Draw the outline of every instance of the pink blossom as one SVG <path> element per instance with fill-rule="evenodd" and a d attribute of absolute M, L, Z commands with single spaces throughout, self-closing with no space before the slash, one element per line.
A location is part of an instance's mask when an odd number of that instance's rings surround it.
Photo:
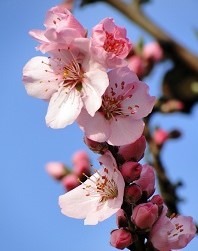
<path fill-rule="evenodd" d="M 155 143 L 159 146 L 162 146 L 169 137 L 169 132 L 166 131 L 160 128 L 158 128 L 154 131 L 153 135 L 153 139 Z"/>
<path fill-rule="evenodd" d="M 137 55 L 131 55 L 133 56 L 129 57 L 127 61 L 128 61 L 128 67 L 137 74 L 137 76 L 141 78 L 145 75 L 146 69 L 145 69 L 146 67 L 144 59 L 141 56 Z"/>
<path fill-rule="evenodd" d="M 154 193 L 155 189 L 155 174 L 152 166 L 146 164 L 142 166 L 142 169 L 141 174 L 139 179 L 134 182 L 141 187 L 142 191 L 146 192 L 148 198 Z"/>
<path fill-rule="evenodd" d="M 77 165 L 78 164 L 82 161 L 85 161 L 90 162 L 89 156 L 88 155 L 86 151 L 82 150 L 78 151 L 77 151 L 73 154 L 72 159 L 72 161 L 73 165 Z"/>
<path fill-rule="evenodd" d="M 68 50 L 58 50 L 53 52 L 53 56 L 50 58 L 38 56 L 31 59 L 25 66 L 23 70 L 23 79 L 27 93 L 32 96 L 42 99 L 49 100 L 49 104 L 46 118 L 46 122 L 49 127 L 56 128 L 62 128 L 73 123 L 81 112 L 83 106 L 92 117 L 102 104 L 102 98 L 101 98 L 109 83 L 107 74 L 99 64 L 90 60 L 89 55 L 85 56 L 81 49 L 82 44 L 73 48 L 68 48 Z M 87 47 L 86 40 L 84 46 Z"/>
<path fill-rule="evenodd" d="M 81 178 L 84 175 L 82 174 L 90 175 L 91 171 L 90 169 L 91 165 L 90 160 L 88 154 L 84 151 L 83 150 L 79 151 L 75 152 L 75 153 L 72 158 L 73 166 L 73 170 L 76 175 Z"/>
<path fill-rule="evenodd" d="M 61 180 L 61 182 L 64 188 L 68 191 L 72 190 L 78 186 L 80 185 L 80 183 L 78 179 L 78 176 L 76 174 L 72 173 L 71 173 L 67 175 Z"/>
<path fill-rule="evenodd" d="M 97 25 L 93 28 L 91 40 L 91 50 L 93 55 L 100 63 L 104 65 L 108 68 L 112 68 L 117 66 L 121 66 L 123 63 L 123 59 L 125 59 L 129 52 L 131 48 L 131 44 L 129 40 L 126 36 L 126 29 L 121 27 L 117 26 L 112 18 L 105 18 Z"/>
<path fill-rule="evenodd" d="M 87 137 L 94 141 L 103 142 L 107 141 L 110 145 L 123 145 L 131 143 L 137 140 L 142 134 L 144 127 L 143 117 L 147 116 L 151 111 L 155 102 L 155 98 L 150 96 L 148 93 L 148 86 L 139 80 L 135 74 L 126 67 L 122 67 L 111 70 L 108 74 L 110 83 L 105 93 L 102 98 L 102 105 L 99 111 L 98 110 L 92 118 L 84 109 L 82 112 L 77 121 Z"/>
<path fill-rule="evenodd" d="M 112 231 L 111 233 L 111 237 L 110 244 L 114 247 L 118 249 L 122 249 L 121 250 L 129 246 L 133 243 L 133 239 L 132 235 L 128 229 L 120 228 L 122 229 L 117 229 Z"/>
<path fill-rule="evenodd" d="M 162 49 L 159 44 L 159 43 L 154 41 L 154 42 L 149 43 L 144 46 L 142 52 L 142 56 L 147 60 L 152 60 L 153 62 L 157 62 L 163 59 L 164 54 Z"/>
<path fill-rule="evenodd" d="M 66 172 L 67 172 L 63 163 L 59 162 L 50 162 L 46 164 L 46 170 L 49 175 L 58 180 L 64 176 L 65 174 L 66 176 Z"/>
<path fill-rule="evenodd" d="M 102 168 L 99 170 L 78 187 L 67 193 L 59 197 L 59 204 L 61 208 L 61 212 L 65 215 L 71 217 L 79 219 L 85 219 L 83 224 L 93 225 L 97 224 L 97 223 L 106 219 L 118 211 L 121 207 L 123 201 L 124 185 L 124 181 L 122 176 L 117 168 L 116 163 L 111 154 L 108 152 L 99 158 L 100 163 L 102 164 Z"/>
<path fill-rule="evenodd" d="M 44 30 L 31 30 L 29 33 L 31 36 L 41 43 L 42 44 L 36 48 L 44 53 L 55 49 L 64 49 L 68 47 L 72 42 L 75 38 L 82 38 L 86 36 L 86 31 L 84 28 L 78 21 L 71 13 L 70 11 L 66 9 L 64 5 L 59 5 L 50 9 L 47 13 L 47 14 L 44 25 L 47 28 Z"/>
<path fill-rule="evenodd" d="M 125 161 L 133 160 L 134 161 L 140 161 L 144 155 L 144 152 L 146 148 L 146 140 L 144 136 L 142 135 L 141 137 L 134 142 L 130 144 L 124 145 L 119 147 L 119 152 L 118 152 Z"/>
<path fill-rule="evenodd" d="M 120 167 L 120 171 L 125 181 L 125 182 L 130 183 L 139 178 L 142 170 L 142 166 L 137 162 L 136 162 L 128 161 L 130 162 L 126 162 Z"/>
<path fill-rule="evenodd" d="M 141 187 L 134 183 L 131 184 L 125 187 L 124 195 L 124 199 L 127 203 L 132 204 L 136 203 L 142 196 L 142 191 Z"/>
<path fill-rule="evenodd" d="M 157 219 L 158 217 L 158 206 L 150 202 L 146 202 L 148 203 L 143 203 L 138 205 L 133 209 L 132 216 L 132 220 L 136 225 L 138 227 L 142 229 L 150 229 Z"/>
<path fill-rule="evenodd" d="M 181 216 L 177 216 L 172 218 L 169 218 L 166 216 L 167 212 L 167 208 L 168 207 L 164 206 L 162 213 L 155 224 L 153 226 L 150 233 L 150 240 L 155 248 L 156 248 L 161 251 L 168 251 L 172 249 L 180 249 L 185 247 L 194 237 L 196 233 L 196 227 L 193 221 L 192 217 Z"/>

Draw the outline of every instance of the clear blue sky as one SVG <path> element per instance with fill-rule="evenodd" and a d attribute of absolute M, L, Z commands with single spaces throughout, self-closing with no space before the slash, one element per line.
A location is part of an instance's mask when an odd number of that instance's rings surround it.
<path fill-rule="evenodd" d="M 0 1 L 1 14 L 0 19 L 1 43 L 1 96 L 0 100 L 1 112 L 0 134 L 1 158 L 0 173 L 1 177 L 0 188 L 0 251 L 69 251 L 84 250 L 105 251 L 116 250 L 109 245 L 109 233 L 116 226 L 114 217 L 96 226 L 84 226 L 83 221 L 71 219 L 63 216 L 60 212 L 57 201 L 59 195 L 63 193 L 63 188 L 46 174 L 44 168 L 46 162 L 53 160 L 59 160 L 69 164 L 71 155 L 77 150 L 86 148 L 82 141 L 82 133 L 75 124 L 63 130 L 53 130 L 46 127 L 44 119 L 48 103 L 27 96 L 21 80 L 23 65 L 32 57 L 39 53 L 34 48 L 37 44 L 28 34 L 29 29 L 42 28 L 44 17 L 47 10 L 60 2 L 53 0 L 36 0 L 32 1 L 16 0 Z M 168 143 L 164 150 L 163 159 L 168 167 L 168 172 L 173 180 L 180 178 L 184 180 L 185 186 L 180 189 L 180 195 L 186 200 L 180 207 L 183 214 L 193 216 L 198 222 L 197 183 L 197 147 L 198 135 L 197 131 L 198 117 L 198 107 L 195 107 L 191 116 L 176 115 L 166 116 L 156 116 L 153 123 L 167 129 L 178 128 L 184 132 L 184 136 L 180 140 Z M 163 0 L 159 1 L 153 0 L 153 4 L 146 7 L 146 11 L 162 26 L 179 40 L 198 54 L 198 42 L 193 33 L 192 28 L 198 27 L 197 16 L 198 4 L 197 0 Z M 128 21 L 112 9 L 101 4 L 74 11 L 77 18 L 89 29 L 104 17 L 114 17 L 117 24 L 124 26 L 128 29 L 129 37 L 136 42 L 138 37 L 146 34 L 135 26 L 130 25 Z M 156 73 L 146 80 L 155 96 L 160 92 L 159 83 L 163 67 L 159 67 Z M 185 250 L 192 251 L 197 251 L 198 240 L 196 237 Z M 96 157 L 92 154 L 92 158 L 95 164 Z M 147 41 L 151 38 L 146 36 Z"/>

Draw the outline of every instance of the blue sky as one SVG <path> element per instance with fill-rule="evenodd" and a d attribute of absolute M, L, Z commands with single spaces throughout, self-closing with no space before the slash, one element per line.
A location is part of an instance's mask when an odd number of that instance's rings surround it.
<path fill-rule="evenodd" d="M 116 226 L 114 217 L 96 226 L 84 226 L 83 221 L 71 219 L 63 216 L 60 212 L 57 201 L 59 195 L 63 193 L 63 188 L 46 174 L 44 168 L 46 162 L 54 160 L 60 160 L 70 165 L 70 157 L 76 150 L 83 149 L 88 151 L 82 140 L 82 132 L 75 124 L 62 130 L 53 130 L 46 127 L 44 119 L 48 103 L 29 97 L 26 93 L 21 80 L 23 66 L 30 58 L 39 54 L 34 49 L 37 43 L 28 34 L 28 30 L 36 28 L 42 28 L 45 14 L 49 8 L 60 2 L 54 0 L 42 1 L 5 0 L 0 2 L 1 13 L 0 18 L 1 42 L 1 97 L 0 101 L 1 109 L 0 137 L 1 141 L 1 173 L 0 192 L 1 196 L 0 217 L 0 251 L 41 251 L 45 250 L 52 251 L 101 250 L 105 251 L 116 250 L 109 245 L 109 233 Z M 196 106 L 190 116 L 175 114 L 170 116 L 160 115 L 154 117 L 153 125 L 159 125 L 166 129 L 179 128 L 184 134 L 181 139 L 167 144 L 163 152 L 163 159 L 168 168 L 168 173 L 174 181 L 180 179 L 184 180 L 185 186 L 180 189 L 180 194 L 186 201 L 180 205 L 181 212 L 185 215 L 192 215 L 198 222 L 197 183 L 197 152 L 196 148 L 198 137 L 197 131 L 198 117 L 198 107 Z M 198 2 L 194 0 L 163 0 L 159 1 L 153 0 L 153 4 L 144 7 L 147 13 L 163 27 L 194 52 L 198 54 L 198 41 L 193 33 L 193 28 L 198 27 L 197 16 Z M 107 16 L 115 18 L 116 23 L 127 28 L 129 36 L 133 41 L 137 41 L 140 36 L 145 36 L 146 41 L 152 39 L 113 9 L 101 4 L 87 7 L 82 10 L 76 9 L 74 14 L 83 25 L 89 29 Z M 158 95 L 160 91 L 159 85 L 163 70 L 168 64 L 158 67 L 154 73 L 146 80 L 153 95 Z M 198 240 L 196 237 L 185 250 L 196 251 L 198 246 Z M 90 153 L 92 160 L 96 164 L 96 156 Z"/>

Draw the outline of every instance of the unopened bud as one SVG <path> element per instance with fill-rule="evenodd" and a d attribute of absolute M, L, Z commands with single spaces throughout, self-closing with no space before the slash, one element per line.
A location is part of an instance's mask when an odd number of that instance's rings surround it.
<path fill-rule="evenodd" d="M 130 183 L 139 178 L 142 170 L 142 166 L 138 162 L 134 162 L 130 161 L 129 162 L 125 162 L 120 168 L 120 171 L 125 181 L 125 182 Z"/>
<path fill-rule="evenodd" d="M 142 52 L 143 57 L 148 60 L 152 60 L 153 62 L 157 62 L 163 59 L 164 55 L 163 51 L 161 47 L 158 43 L 154 41 L 154 42 L 149 43 L 144 46 Z"/>
<path fill-rule="evenodd" d="M 142 229 L 150 229 L 152 226 L 156 221 L 158 217 L 158 206 L 150 202 L 146 203 L 145 203 L 137 205 L 133 210 L 132 215 L 132 219 L 136 226 Z"/>
<path fill-rule="evenodd" d="M 118 154 L 119 153 L 125 161 L 134 160 L 132 161 L 137 161 L 141 160 L 144 155 L 144 153 L 146 146 L 146 140 L 144 136 L 143 135 L 133 143 L 127 145 L 121 146 L 120 146 Z"/>
<path fill-rule="evenodd" d="M 73 189 L 80 185 L 79 179 L 78 178 L 75 174 L 71 173 L 72 174 L 69 174 L 62 179 L 61 182 L 64 188 L 68 191 L 72 190 Z"/>
<path fill-rule="evenodd" d="M 63 163 L 59 162 L 50 162 L 46 164 L 45 168 L 47 173 L 52 177 L 57 180 L 59 180 L 63 178 L 68 172 Z"/>
<path fill-rule="evenodd" d="M 142 171 L 139 179 L 134 182 L 141 187 L 142 191 L 144 191 L 146 194 L 148 199 L 154 192 L 155 190 L 155 174 L 152 166 L 146 164 L 142 166 Z"/>
<path fill-rule="evenodd" d="M 133 238 L 129 230 L 122 228 L 121 229 L 117 229 L 112 231 L 111 234 L 110 244 L 114 247 L 118 249 L 122 249 L 121 250 L 128 247 L 129 246 L 133 243 Z"/>
<path fill-rule="evenodd" d="M 131 185 L 125 187 L 124 194 L 124 199 L 127 203 L 132 204 L 136 203 L 141 197 L 142 195 L 142 189 L 140 188 L 141 187 L 135 184 L 131 184 Z"/>
<path fill-rule="evenodd" d="M 86 137 L 84 137 L 84 141 L 85 143 L 89 148 L 91 150 L 96 153 L 103 154 L 108 150 L 108 144 L 106 142 L 102 142 L 102 143 L 94 141 Z"/>
<path fill-rule="evenodd" d="M 154 131 L 153 135 L 153 139 L 155 143 L 159 146 L 162 146 L 169 137 L 169 132 L 166 131 L 160 128 L 158 128 Z"/>

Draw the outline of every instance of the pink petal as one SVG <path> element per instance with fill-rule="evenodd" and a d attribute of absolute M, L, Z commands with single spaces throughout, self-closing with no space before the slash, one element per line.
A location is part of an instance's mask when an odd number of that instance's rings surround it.
<path fill-rule="evenodd" d="M 96 71 L 91 71 L 84 73 L 85 77 L 83 81 L 83 89 L 82 91 L 84 95 L 83 97 L 83 101 L 88 112 L 91 116 L 94 116 L 95 112 L 99 109 L 102 103 L 102 99 L 101 97 L 105 91 L 109 83 L 108 77 L 106 72 L 99 69 Z"/>
<path fill-rule="evenodd" d="M 38 56 L 33 58 L 24 66 L 23 71 L 23 81 L 25 85 L 26 90 L 29 95 L 42 99 L 49 99 L 54 92 L 57 91 L 60 80 L 58 80 L 50 65 L 51 63 L 49 59 L 46 57 Z"/>
<path fill-rule="evenodd" d="M 140 119 L 148 115 L 152 110 L 156 100 L 155 97 L 149 95 L 148 90 L 149 89 L 147 85 L 144 83 L 140 81 L 136 82 L 138 83 L 134 83 L 134 93 L 131 95 L 133 95 L 130 101 L 130 105 L 127 101 L 125 102 L 124 100 L 124 106 L 128 107 L 129 105 L 132 106 L 136 106 L 137 104 L 138 108 L 136 110 L 136 112 L 132 115 L 133 119 Z M 141 100 L 140 98 L 141 96 Z"/>
<path fill-rule="evenodd" d="M 86 136 L 92 140 L 99 142 L 104 142 L 108 139 L 109 135 L 109 126 L 108 122 L 101 113 L 97 112 L 96 112 L 94 117 L 92 117 L 83 109 L 80 114 L 77 120 L 78 124 L 79 124 L 81 129 L 84 131 Z"/>
<path fill-rule="evenodd" d="M 87 192 L 84 188 L 85 188 L 86 184 L 88 185 L 88 184 L 92 185 L 90 180 L 87 180 L 85 183 L 79 186 L 63 195 L 59 196 L 59 205 L 61 208 L 61 212 L 66 216 L 78 219 L 82 219 L 87 217 L 88 212 L 93 211 L 96 206 L 97 208 L 99 197 L 94 197 L 86 196 Z"/>
<path fill-rule="evenodd" d="M 58 92 L 54 93 L 51 99 L 48 107 L 48 111 L 46 117 L 46 122 L 49 127 L 54 128 L 63 128 L 68 125 L 72 124 L 75 121 L 79 114 L 83 105 L 80 94 L 76 89 L 69 90 L 67 94 L 66 92 L 66 87 Z"/>
<path fill-rule="evenodd" d="M 141 120 L 134 120 L 129 117 L 117 117 L 117 120 L 111 120 L 110 128 L 111 134 L 107 142 L 112 145 L 125 145 L 134 142 L 142 135 L 144 127 L 144 122 Z"/>

